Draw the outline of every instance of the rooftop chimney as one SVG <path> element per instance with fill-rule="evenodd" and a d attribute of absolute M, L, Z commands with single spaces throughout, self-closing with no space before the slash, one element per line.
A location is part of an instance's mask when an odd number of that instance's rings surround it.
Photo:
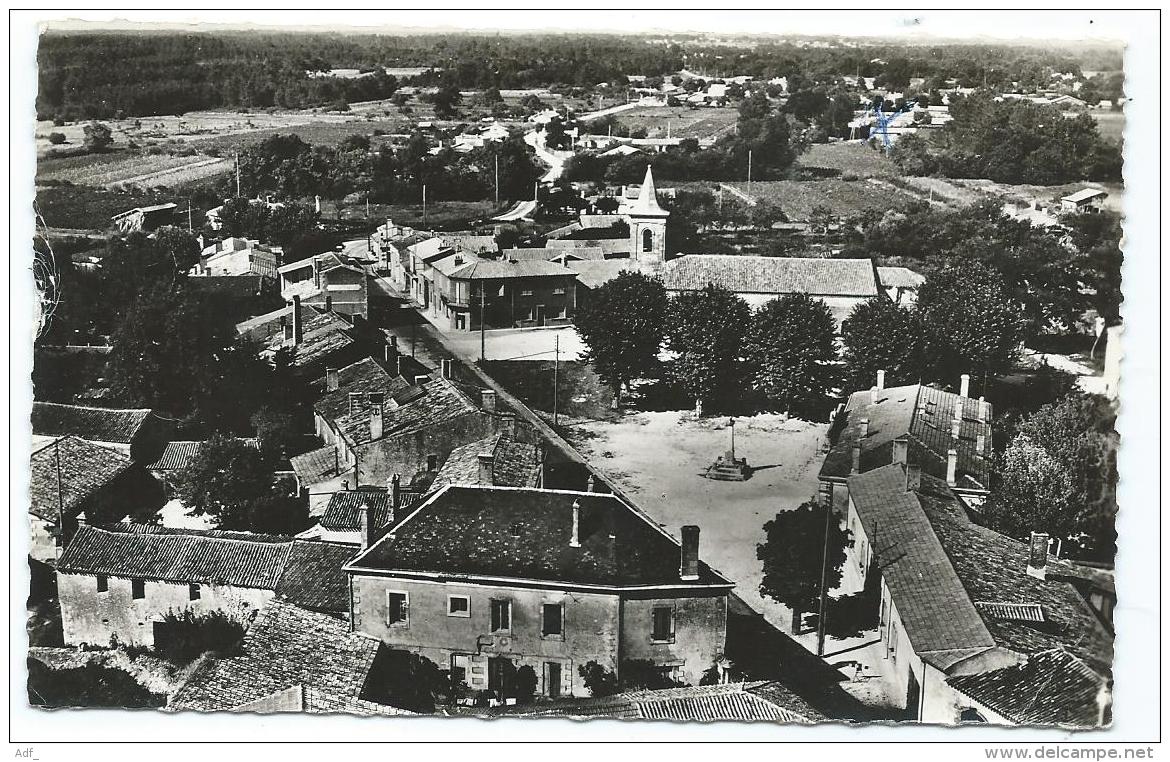
<path fill-rule="evenodd" d="M 969 374 L 965 373 L 961 375 L 960 390 L 960 396 L 964 398 L 969 397 L 970 378 Z"/>
<path fill-rule="evenodd" d="M 907 465 L 905 470 L 906 484 L 906 491 L 909 492 L 917 491 L 921 485 L 921 469 L 917 466 Z"/>
<path fill-rule="evenodd" d="M 440 366 L 441 375 L 445 379 L 451 379 L 453 371 L 453 360 L 449 359 L 441 359 Z"/>
<path fill-rule="evenodd" d="M 396 473 L 391 478 L 389 488 L 391 500 L 391 505 L 395 508 L 399 508 L 401 497 L 400 475 Z"/>
<path fill-rule="evenodd" d="M 498 424 L 498 433 L 510 439 L 515 439 L 516 433 L 516 416 L 511 413 L 504 413 L 497 418 Z"/>
<path fill-rule="evenodd" d="M 1028 564 L 1025 572 L 1029 575 L 1041 580 L 1046 580 L 1046 571 L 1049 537 L 1047 533 L 1032 532 L 1029 545 Z"/>
<path fill-rule="evenodd" d="M 393 363 L 391 369 L 395 376 L 403 376 L 403 365 L 402 361 L 403 359 L 401 355 L 397 355 Z"/>
<path fill-rule="evenodd" d="M 383 416 L 384 394 L 380 392 L 372 392 L 368 394 L 370 418 L 370 437 L 371 441 L 379 440 L 383 435 Z"/>
<path fill-rule="evenodd" d="M 361 548 L 365 550 L 372 544 L 374 531 L 373 522 L 370 508 L 366 503 L 362 503 L 358 508 L 359 516 L 359 527 Z"/>
<path fill-rule="evenodd" d="M 328 392 L 333 392 L 339 390 L 339 370 L 336 368 L 330 367 L 326 369 L 326 387 Z"/>
<path fill-rule="evenodd" d="M 908 445 L 909 441 L 907 437 L 903 436 L 893 440 L 893 463 L 906 465 L 908 454 Z"/>
<path fill-rule="evenodd" d="M 78 527 L 84 526 L 88 524 L 88 519 L 84 511 L 77 513 L 75 520 Z"/>
<path fill-rule="evenodd" d="M 281 326 L 283 335 L 283 339 L 286 344 L 292 344 L 294 337 L 294 328 L 292 323 L 287 316 L 281 316 Z"/>
<path fill-rule="evenodd" d="M 424 374 L 418 374 L 414 376 L 413 383 L 416 385 L 421 385 L 426 382 L 430 380 L 428 375 Z"/>
<path fill-rule="evenodd" d="M 495 411 L 496 407 L 496 392 L 491 389 L 484 389 L 481 393 L 481 405 L 483 409 L 490 411 Z"/>
<path fill-rule="evenodd" d="M 580 502 L 575 500 L 572 505 L 572 525 L 570 542 L 570 546 L 575 548 L 580 547 L 579 533 L 580 513 Z"/>
<path fill-rule="evenodd" d="M 682 527 L 682 536 L 680 566 L 680 576 L 682 580 L 689 581 L 699 580 L 699 542 L 700 528 L 695 525 L 687 525 Z"/>
<path fill-rule="evenodd" d="M 958 454 L 955 448 L 948 449 L 947 461 L 946 480 L 948 486 L 955 486 L 956 482 L 957 460 Z"/>
<path fill-rule="evenodd" d="M 324 292 L 324 307 L 326 312 L 332 312 L 332 297 L 329 291 L 328 285 L 326 285 Z"/>
<path fill-rule="evenodd" d="M 860 473 L 860 463 L 861 445 L 859 441 L 853 444 L 852 449 L 852 460 L 851 473 Z"/>
<path fill-rule="evenodd" d="M 595 488 L 595 477 L 591 472 L 587 478 L 586 485 L 586 492 L 594 492 Z"/>
<path fill-rule="evenodd" d="M 292 338 L 294 346 L 299 345 L 303 340 L 303 330 L 301 314 L 301 299 L 299 295 L 294 295 L 292 300 L 293 304 L 292 318 L 293 334 Z"/>
<path fill-rule="evenodd" d="M 390 336 L 387 343 L 384 347 L 384 356 L 386 364 L 392 369 L 397 369 L 397 363 L 399 355 L 396 336 Z"/>
<path fill-rule="evenodd" d="M 486 486 L 490 486 L 494 485 L 494 454 L 479 454 L 477 458 L 478 460 L 478 484 Z"/>
<path fill-rule="evenodd" d="M 869 430 L 869 418 L 862 418 L 859 423 L 859 438 L 864 438 L 868 436 Z"/>
<path fill-rule="evenodd" d="M 877 370 L 877 379 L 876 388 L 879 390 L 884 389 L 885 377 L 885 370 Z"/>

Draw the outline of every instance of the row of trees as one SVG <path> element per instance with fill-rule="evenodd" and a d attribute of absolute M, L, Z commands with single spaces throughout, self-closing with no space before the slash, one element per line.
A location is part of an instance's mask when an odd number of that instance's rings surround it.
<path fill-rule="evenodd" d="M 979 383 L 1011 367 L 1022 337 L 1023 317 L 996 272 L 977 263 L 945 269 L 927 279 L 914 309 L 896 305 L 883 295 L 857 306 L 843 324 L 844 362 L 838 355 L 835 318 L 824 301 L 802 294 L 781 295 L 753 311 L 740 296 L 715 285 L 669 298 L 661 281 L 641 273 L 625 272 L 592 292 L 574 319 L 596 373 L 612 389 L 616 402 L 634 379 L 664 375 L 694 398 L 699 415 L 712 404 L 725 411 L 753 405 L 817 417 L 840 388 L 868 388 L 878 369 L 886 370 L 889 384 L 939 381 L 950 385 L 967 372 Z M 658 356 L 665 347 L 674 357 L 662 367 Z"/>
<path fill-rule="evenodd" d="M 682 35 L 667 43 L 621 35 L 356 35 L 272 33 L 109 32 L 93 33 L 46 32 L 41 38 L 38 54 L 40 86 L 36 108 L 41 117 L 108 118 L 121 111 L 128 116 L 169 113 L 220 107 L 298 107 L 389 96 L 395 79 L 378 73 L 385 67 L 436 67 L 411 79 L 423 85 L 449 84 L 460 89 L 527 88 L 564 84 L 592 88 L 601 83 L 625 86 L 629 72 L 661 77 L 688 67 L 709 75 L 749 75 L 764 79 L 778 76 L 815 85 L 831 85 L 845 76 L 877 77 L 879 85 L 902 91 L 913 77 L 923 77 L 937 85 L 952 77 L 962 86 L 1035 87 L 1051 83 L 1053 72 L 1121 71 L 1120 50 L 1109 48 L 1075 48 L 998 45 L 947 45 L 914 49 L 888 44 L 812 47 L 785 42 L 746 47 L 712 43 L 707 40 Z M 352 79 L 308 76 L 335 68 L 358 68 L 374 75 Z"/>
<path fill-rule="evenodd" d="M 241 185 L 249 194 L 268 192 L 289 199 L 321 197 L 340 199 L 352 194 L 359 194 L 373 201 L 390 203 L 415 202 L 421 199 L 421 187 L 426 184 L 428 199 L 459 200 L 482 200 L 494 197 L 497 165 L 500 198 L 527 198 L 541 170 L 529 147 L 517 136 L 501 141 L 488 143 L 465 154 L 445 149 L 434 155 L 430 153 L 431 143 L 423 134 L 417 132 L 398 150 L 374 146 L 367 136 L 351 136 L 335 147 L 309 144 L 296 135 L 274 135 L 240 154 Z"/>
<path fill-rule="evenodd" d="M 939 174 L 959 178 L 987 178 L 1001 183 L 1053 185 L 1083 180 L 1119 180 L 1121 175 L 1122 159 L 1120 146 L 1101 138 L 1094 117 L 1084 113 L 1066 118 L 1057 106 L 1041 105 L 1024 100 L 996 100 L 990 92 L 981 91 L 965 98 L 953 98 L 949 107 L 953 120 L 932 135 L 907 135 L 895 143 L 891 156 L 904 173 L 915 175 Z"/>

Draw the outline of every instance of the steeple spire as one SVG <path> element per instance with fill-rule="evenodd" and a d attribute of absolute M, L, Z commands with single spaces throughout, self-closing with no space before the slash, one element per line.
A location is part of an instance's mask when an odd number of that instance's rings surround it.
<path fill-rule="evenodd" d="M 645 177 L 638 198 L 629 210 L 629 214 L 635 216 L 655 216 L 666 217 L 669 213 L 658 204 L 656 190 L 650 165 L 648 164 Z"/>

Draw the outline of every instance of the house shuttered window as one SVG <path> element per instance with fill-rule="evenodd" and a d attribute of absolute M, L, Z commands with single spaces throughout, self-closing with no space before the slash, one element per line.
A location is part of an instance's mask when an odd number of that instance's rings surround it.
<path fill-rule="evenodd" d="M 104 575 L 97 575 L 96 579 L 97 591 L 100 593 L 108 591 L 108 577 Z"/>
<path fill-rule="evenodd" d="M 409 605 L 408 596 L 406 592 L 389 591 L 387 594 L 387 626 L 406 626 L 408 622 Z"/>
<path fill-rule="evenodd" d="M 134 599 L 145 599 L 145 584 L 144 580 L 136 579 L 131 581 L 132 597 Z"/>
<path fill-rule="evenodd" d="M 541 632 L 543 637 L 559 638 L 563 638 L 564 634 L 564 609 L 562 604 L 558 603 L 546 603 L 542 605 L 542 627 Z"/>
<path fill-rule="evenodd" d="M 491 599 L 491 632 L 507 632 L 511 630 L 511 601 L 507 599 Z"/>
<path fill-rule="evenodd" d="M 672 642 L 674 638 L 674 612 L 672 607 L 668 606 L 657 606 L 652 609 L 652 623 L 651 640 L 655 642 Z"/>

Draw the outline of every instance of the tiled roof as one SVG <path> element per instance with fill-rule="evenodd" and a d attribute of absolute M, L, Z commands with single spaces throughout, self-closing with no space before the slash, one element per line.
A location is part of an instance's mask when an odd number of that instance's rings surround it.
<path fill-rule="evenodd" d="M 778 683 L 772 682 L 735 683 L 654 690 L 638 690 L 601 698 L 558 702 L 547 708 L 516 708 L 513 712 L 541 716 L 577 717 L 581 718 L 602 717 L 625 719 L 712 722 L 718 721 L 812 723 L 829 719 Z"/>
<path fill-rule="evenodd" d="M 390 494 L 385 490 L 362 489 L 340 491 L 333 493 L 319 523 L 323 528 L 335 531 L 358 531 L 360 527 L 360 506 L 365 505 L 371 510 L 371 520 L 376 528 L 384 527 L 392 518 L 394 512 Z"/>
<path fill-rule="evenodd" d="M 713 283 L 736 293 L 779 294 L 804 293 L 816 296 L 841 296 L 868 297 L 878 294 L 878 284 L 872 261 L 867 259 L 838 259 L 689 254 L 666 262 L 662 272 L 666 288 L 671 291 L 700 290 Z"/>
<path fill-rule="evenodd" d="M 151 409 L 112 409 L 34 401 L 31 418 L 33 434 L 58 437 L 72 435 L 92 441 L 129 444 L 147 420 L 152 414 Z"/>
<path fill-rule="evenodd" d="M 596 288 L 618 276 L 622 271 L 636 272 L 640 271 L 638 263 L 625 259 L 614 259 L 610 260 L 582 260 L 578 261 L 570 260 L 564 264 L 567 268 L 576 273 L 577 281 L 588 288 Z"/>
<path fill-rule="evenodd" d="M 322 378 L 313 382 L 313 387 L 324 394 L 314 405 L 314 410 L 328 420 L 333 420 L 349 411 L 349 393 L 380 392 L 390 399 L 411 387 L 410 382 L 399 376 L 393 376 L 372 358 L 366 358 L 338 370 L 338 389 L 332 392 L 326 392 L 327 378 Z"/>
<path fill-rule="evenodd" d="M 1043 623 L 1023 618 L 1000 617 L 985 609 L 982 613 L 988 629 L 998 644 L 1018 653 L 1033 654 L 1055 648 L 1064 648 L 1104 675 L 1110 670 L 1113 658 L 1112 637 L 1079 591 L 1066 579 L 1060 576 L 1061 563 L 1049 563 L 1048 579 L 1042 580 L 1026 574 L 1029 552 L 1027 544 L 973 523 L 932 500 L 923 500 L 923 507 L 934 533 L 938 537 L 970 599 L 983 603 L 1031 604 L 1043 610 Z"/>
<path fill-rule="evenodd" d="M 351 325 L 333 313 L 314 311 L 302 323 L 302 341 L 294 347 L 293 365 L 299 367 L 326 360 L 331 354 L 352 345 L 354 341 L 350 334 Z M 267 343 L 266 348 L 268 352 L 275 352 L 285 347 L 283 333 L 274 335 Z"/>
<path fill-rule="evenodd" d="M 967 593 L 922 508 L 917 493 L 907 491 L 905 468 L 895 464 L 849 477 L 849 494 L 860 519 L 873 554 L 872 568 L 879 571 L 889 589 L 914 650 L 928 660 L 926 652 L 950 652 L 941 659 L 948 666 L 971 649 L 975 653 L 995 647 L 995 642 Z M 924 483 L 931 477 L 922 476 Z"/>
<path fill-rule="evenodd" d="M 951 677 L 946 680 L 950 686 L 1009 721 L 1021 725 L 1055 725 L 1080 728 L 1094 728 L 1102 725 L 1103 713 L 1112 702 L 1108 683 L 1073 655 L 1062 649 L 1054 649 L 1033 655 L 1025 663 L 985 673 Z"/>
<path fill-rule="evenodd" d="M 349 613 L 350 594 L 347 576 L 342 569 L 359 551 L 352 545 L 319 541 L 306 541 L 296 540 L 292 544 L 288 559 L 275 590 L 278 597 L 302 608 L 336 614 Z"/>
<path fill-rule="evenodd" d="M 202 293 L 229 297 L 235 299 L 247 299 L 259 296 L 263 293 L 265 286 L 265 276 L 249 273 L 240 275 L 208 275 L 188 278 L 185 282 L 192 291 L 198 290 Z"/>
<path fill-rule="evenodd" d="M 336 449 L 333 445 L 328 445 L 290 458 L 290 463 L 297 477 L 304 485 L 315 484 L 338 474 L 339 460 Z"/>
<path fill-rule="evenodd" d="M 365 570 L 434 574 L 446 577 L 498 577 L 570 586 L 583 585 L 612 588 L 630 586 L 732 585 L 702 562 L 698 582 L 683 582 L 680 577 L 680 551 L 678 542 L 641 514 L 613 495 L 492 487 L 447 486 L 436 493 L 349 566 L 358 574 Z M 573 503 L 579 504 L 579 547 L 571 547 Z"/>
<path fill-rule="evenodd" d="M 484 486 L 536 487 L 540 473 L 539 450 L 535 445 L 519 442 L 502 434 L 498 434 L 459 447 L 452 451 L 438 472 L 432 485 L 432 490 L 447 484 L 480 485 L 479 455 L 491 455 L 493 459 L 492 482 Z"/>
<path fill-rule="evenodd" d="M 468 398 L 445 379 L 437 378 L 412 387 L 424 393 L 401 399 L 397 407 L 385 406 L 383 418 L 383 439 L 408 434 L 479 409 Z M 347 411 L 334 420 L 342 435 L 351 445 L 363 445 L 371 442 L 368 411 L 363 408 L 351 414 Z"/>
<path fill-rule="evenodd" d="M 627 235 L 617 238 L 585 238 L 559 239 L 549 238 L 546 242 L 545 246 L 550 249 L 554 249 L 564 253 L 574 253 L 579 249 L 591 251 L 600 249 L 602 258 L 627 258 L 632 249 L 631 239 Z"/>
<path fill-rule="evenodd" d="M 498 250 L 494 235 L 456 234 L 441 234 L 440 239 L 444 245 L 462 249 L 471 253 L 492 252 Z"/>
<path fill-rule="evenodd" d="M 852 393 L 846 406 L 844 427 L 826 457 L 820 471 L 820 478 L 846 478 L 852 469 L 852 445 L 859 439 L 861 419 L 868 419 L 868 434 L 862 441 L 859 469 L 863 472 L 893 463 L 893 440 L 903 436 L 909 437 L 908 461 L 930 475 L 945 479 L 948 451 L 953 446 L 957 451 L 956 488 L 981 491 L 988 486 L 992 446 L 992 410 L 989 403 L 922 385 L 912 385 L 878 390 L 875 398 L 870 390 Z M 954 416 L 955 402 L 963 401 L 963 415 L 957 445 L 951 436 L 951 423 Z M 977 453 L 978 437 L 981 433 L 984 438 L 984 456 Z M 984 422 L 979 422 L 981 404 Z"/>
<path fill-rule="evenodd" d="M 180 582 L 198 582 L 274 590 L 288 557 L 291 540 L 241 539 L 193 533 L 145 533 L 114 531 L 94 526 L 82 526 L 58 561 L 58 571 Z"/>
<path fill-rule="evenodd" d="M 56 522 L 62 513 L 69 514 L 80 504 L 121 475 L 131 466 L 131 460 L 120 452 L 94 444 L 74 436 L 66 436 L 38 450 L 31 456 L 30 513 L 51 522 Z"/>
<path fill-rule="evenodd" d="M 481 259 L 469 263 L 451 274 L 451 278 L 466 280 L 498 279 L 534 277 L 574 276 L 572 271 L 556 263 L 540 260 L 531 260 L 514 262 L 509 260 L 485 260 Z"/>
<path fill-rule="evenodd" d="M 891 287 L 917 289 L 925 282 L 925 277 L 918 273 L 906 267 L 895 267 L 877 266 L 877 271 L 880 284 L 886 288 Z"/>
<path fill-rule="evenodd" d="M 159 471 L 171 471 L 183 469 L 198 455 L 203 444 L 203 441 L 172 441 L 167 443 L 162 454 L 155 462 L 148 464 L 148 468 Z M 255 438 L 245 438 L 240 441 L 258 449 L 260 445 L 259 440 Z"/>
<path fill-rule="evenodd" d="M 358 699 L 379 648 L 379 641 L 351 631 L 343 620 L 304 609 L 274 598 L 261 610 L 241 644 L 239 655 L 208 660 L 199 666 L 173 696 L 168 706 L 170 710 L 224 711 L 234 709 L 298 685 L 309 687 L 346 699 Z"/>

